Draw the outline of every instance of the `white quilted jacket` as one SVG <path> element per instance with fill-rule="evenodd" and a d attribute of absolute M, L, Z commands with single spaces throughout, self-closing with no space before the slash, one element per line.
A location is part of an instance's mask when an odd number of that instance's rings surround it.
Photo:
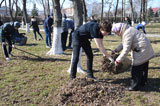
<path fill-rule="evenodd" d="M 150 42 L 145 35 L 145 34 L 142 33 L 133 27 L 129 27 L 127 24 L 123 24 L 121 29 L 120 31 L 120 35 L 122 38 L 122 44 L 120 45 L 116 48 L 116 51 L 120 51 L 122 50 L 121 54 L 117 57 L 116 61 L 121 62 L 123 61 L 126 56 L 127 56 L 130 51 L 131 51 L 132 63 L 133 67 L 134 66 L 140 65 L 146 62 L 152 58 L 154 57 L 154 52 Z"/>

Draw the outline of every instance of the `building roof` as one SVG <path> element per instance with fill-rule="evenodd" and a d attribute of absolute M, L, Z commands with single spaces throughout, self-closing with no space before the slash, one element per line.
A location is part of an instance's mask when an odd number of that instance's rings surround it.
<path fill-rule="evenodd" d="M 152 8 L 153 12 L 156 13 L 160 8 L 160 7 L 155 7 L 157 8 Z"/>

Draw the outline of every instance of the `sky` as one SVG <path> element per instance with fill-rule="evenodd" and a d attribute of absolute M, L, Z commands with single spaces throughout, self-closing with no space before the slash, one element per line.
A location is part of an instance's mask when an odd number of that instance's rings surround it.
<path fill-rule="evenodd" d="M 148 9 L 150 7 L 155 8 L 156 7 L 160 7 L 160 0 L 150 0 L 150 2 L 148 4 Z M 65 0 L 63 7 L 66 8 L 71 6 L 72 2 L 68 0 Z M 33 3 L 36 3 L 37 0 L 30 0 L 34 2 L 29 2 L 31 3 L 27 4 L 27 8 L 29 5 L 30 9 L 29 7 L 28 10 L 32 10 L 33 8 Z M 36 5 L 39 11 L 43 11 L 42 5 L 41 5 L 37 3 L 37 5 Z M 91 2 L 94 1 L 102 1 L 100 0 L 86 0 Z M 62 2 L 64 0 L 60 0 L 62 4 Z M 21 7 L 22 9 L 22 4 Z M 7 1 L 8 1 L 9 0 L 7 0 Z M 122 0 L 120 0 L 120 1 L 121 1 Z M 4 6 L 4 3 L 3 4 Z"/>
<path fill-rule="evenodd" d="M 155 8 L 156 7 L 160 7 L 160 0 L 153 0 L 149 2 L 148 5 L 148 9 L 150 7 Z"/>

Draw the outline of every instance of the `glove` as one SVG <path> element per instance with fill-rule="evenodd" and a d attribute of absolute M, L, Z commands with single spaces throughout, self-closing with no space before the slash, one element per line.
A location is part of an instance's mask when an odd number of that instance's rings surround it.
<path fill-rule="evenodd" d="M 12 48 L 16 48 L 15 45 L 12 45 Z"/>
<path fill-rule="evenodd" d="M 115 66 L 118 66 L 119 64 L 119 62 L 117 61 L 115 61 Z"/>
<path fill-rule="evenodd" d="M 110 64 L 114 64 L 115 62 L 112 57 L 107 58 L 110 60 Z"/>

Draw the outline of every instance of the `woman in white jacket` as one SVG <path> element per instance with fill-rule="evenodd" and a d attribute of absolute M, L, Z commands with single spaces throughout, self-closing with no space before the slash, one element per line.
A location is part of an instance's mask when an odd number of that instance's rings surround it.
<path fill-rule="evenodd" d="M 148 73 L 148 68 L 149 60 L 154 57 L 154 52 L 153 50 L 150 42 L 145 35 L 133 27 L 129 27 L 127 24 L 119 23 L 115 23 L 112 28 L 112 32 L 114 32 L 114 33 L 122 38 L 122 44 L 117 47 L 114 51 L 115 52 L 120 52 L 121 50 L 121 53 L 117 58 L 115 62 L 115 65 L 117 65 L 124 60 L 124 59 L 128 54 L 131 50 L 132 63 L 131 76 L 131 86 L 126 89 L 130 91 L 135 91 L 141 89 L 139 88 L 143 86 L 147 83 Z"/>

